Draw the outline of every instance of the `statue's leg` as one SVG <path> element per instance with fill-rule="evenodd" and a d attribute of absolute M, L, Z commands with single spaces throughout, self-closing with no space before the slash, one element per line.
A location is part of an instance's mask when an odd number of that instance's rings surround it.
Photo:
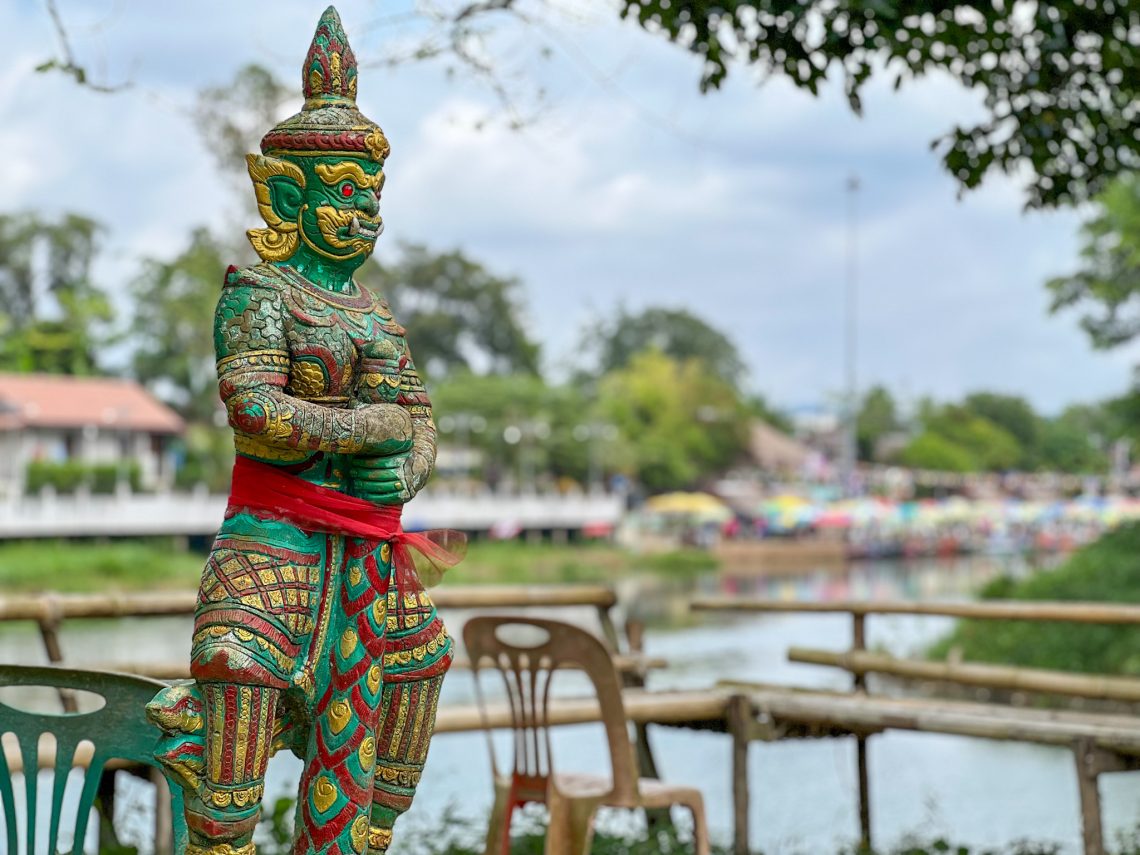
<path fill-rule="evenodd" d="M 349 538 L 346 543 L 337 617 L 330 634 L 326 655 L 316 676 L 317 698 L 298 798 L 294 854 L 337 853 L 363 853 L 369 836 L 369 810 L 372 799 L 371 785 L 376 762 L 376 730 L 382 694 L 382 661 L 386 623 L 386 596 L 389 574 L 376 543 Z"/>
<path fill-rule="evenodd" d="M 285 710 L 285 693 L 305 674 L 313 637 L 317 637 L 328 584 L 324 570 L 325 535 L 310 535 L 282 522 L 258 520 L 242 513 L 227 519 L 211 553 L 201 583 L 193 637 L 191 672 L 201 692 L 203 717 L 201 777 L 185 801 L 192 853 L 217 855 L 253 854 L 252 833 L 260 815 L 265 769 L 274 744 L 275 729 Z"/>
<path fill-rule="evenodd" d="M 411 806 L 425 762 L 434 726 L 441 685 L 452 658 L 452 644 L 430 599 L 415 580 L 402 580 L 388 595 L 387 645 L 384 660 L 384 686 L 377 740 L 377 762 L 372 801 L 369 853 L 385 853 L 391 843 L 394 823 Z"/>
<path fill-rule="evenodd" d="M 207 734 L 205 766 L 206 774 L 196 799 L 188 800 L 186 813 L 190 843 L 187 855 L 253 855 L 252 835 L 260 815 L 266 767 L 270 753 L 277 704 L 280 690 L 266 687 L 203 682 L 200 686 L 203 691 Z"/>

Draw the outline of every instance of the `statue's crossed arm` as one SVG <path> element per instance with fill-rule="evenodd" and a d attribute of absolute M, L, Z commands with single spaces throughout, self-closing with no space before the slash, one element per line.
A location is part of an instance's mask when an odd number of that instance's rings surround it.
<path fill-rule="evenodd" d="M 353 409 L 341 409 L 299 399 L 286 393 L 290 360 L 284 332 L 284 310 L 278 289 L 247 280 L 237 271 L 230 271 L 215 314 L 215 346 L 220 393 L 231 426 L 239 435 L 269 448 L 298 451 L 297 460 L 317 451 L 340 454 L 389 454 L 408 448 L 412 440 L 412 419 L 406 408 L 395 404 L 380 404 Z"/>

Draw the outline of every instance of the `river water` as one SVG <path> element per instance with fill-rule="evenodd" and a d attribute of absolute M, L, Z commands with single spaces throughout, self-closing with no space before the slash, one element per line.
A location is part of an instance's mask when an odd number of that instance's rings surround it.
<path fill-rule="evenodd" d="M 647 621 L 645 653 L 666 658 L 670 666 L 650 675 L 650 689 L 699 688 L 729 678 L 846 689 L 851 679 L 840 671 L 786 662 L 786 647 L 799 645 L 841 650 L 850 646 L 850 619 L 840 615 L 692 615 L 685 606 L 694 593 L 740 592 L 790 600 L 871 599 L 968 599 L 995 574 L 1030 572 L 1016 559 L 977 558 L 864 563 L 841 573 L 803 573 L 784 578 L 712 575 L 684 582 L 647 577 L 619 581 L 622 603 L 635 603 L 635 615 Z M 892 844 L 911 834 L 1003 849 L 1017 840 L 1055 841 L 1064 853 L 1080 852 L 1080 817 L 1072 754 L 1066 750 L 929 734 L 890 732 L 870 739 L 869 760 L 873 831 L 878 844 Z M 855 747 L 852 739 L 755 743 L 750 750 L 752 844 L 767 855 L 824 855 L 857 838 Z M 413 810 L 402 820 L 405 844 L 435 828 L 447 812 L 481 823 L 492 800 L 486 738 L 481 733 L 436 736 Z M 731 836 L 730 740 L 723 735 L 655 727 L 650 738 L 663 778 L 699 786 L 704 793 L 713 835 L 727 843 Z M 188 651 L 190 623 L 183 619 L 138 619 L 67 626 L 62 643 L 72 663 L 181 659 Z M 953 626 L 950 619 L 879 615 L 868 620 L 868 645 L 898 654 L 915 654 Z M 1106 833 L 1110 840 L 1140 824 L 1140 774 L 1114 774 L 1101 777 Z M 575 726 L 555 734 L 555 760 L 560 769 L 601 770 L 607 762 L 600 726 Z M 0 662 L 40 662 L 43 656 L 35 632 L 12 628 L 0 635 Z M 268 788 L 271 796 L 292 792 L 301 764 L 289 755 L 272 760 Z M 473 699 L 472 675 L 456 670 L 445 683 L 443 703 L 467 703 Z M 598 629 L 593 610 L 559 610 L 556 616 Z M 555 691 L 582 694 L 581 675 L 559 676 Z M 145 796 L 128 807 L 139 828 L 145 828 Z M 456 612 L 444 615 L 456 637 L 467 614 Z M 610 813 L 600 820 L 616 827 L 630 820 Z"/>

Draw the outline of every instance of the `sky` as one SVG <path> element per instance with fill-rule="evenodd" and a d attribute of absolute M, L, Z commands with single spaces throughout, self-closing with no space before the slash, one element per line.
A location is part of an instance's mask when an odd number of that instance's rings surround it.
<path fill-rule="evenodd" d="M 931 77 L 893 91 L 885 81 L 865 91 L 863 118 L 851 115 L 837 80 L 817 98 L 737 68 L 721 91 L 701 95 L 697 59 L 619 18 L 604 0 L 560 0 L 529 24 L 503 22 L 487 46 L 515 107 L 528 121 L 517 131 L 487 82 L 443 62 L 388 65 L 428 30 L 406 0 L 345 0 L 337 4 L 361 67 L 359 106 L 384 128 L 393 146 L 382 208 L 386 229 L 378 256 L 393 260 L 401 241 L 463 251 L 493 271 L 522 280 L 527 319 L 554 377 L 578 362 L 582 333 L 619 310 L 659 306 L 689 309 L 729 335 L 750 368 L 749 386 L 780 406 L 793 409 L 835 400 L 844 383 L 844 287 L 849 227 L 846 184 L 857 175 L 857 376 L 860 387 L 883 383 L 907 402 L 928 395 L 944 401 L 981 389 L 1024 395 L 1044 413 L 1125 392 L 1140 349 L 1094 351 L 1071 313 L 1049 316 L 1045 280 L 1076 268 L 1081 211 L 1023 212 L 1019 181 L 994 173 L 980 190 L 962 196 L 928 145 L 935 137 L 980 115 L 980 98 L 947 78 Z M 0 5 L 0 30 L 19 34 L 0 59 L 0 210 L 79 211 L 107 224 L 99 281 L 120 292 L 137 272 L 140 257 L 174 257 L 197 225 L 244 230 L 231 188 L 196 133 L 191 113 L 197 91 L 225 84 L 245 63 L 260 63 L 300 90 L 300 66 L 324 3 L 298 0 L 156 4 L 132 0 L 57 0 L 76 56 L 100 82 L 133 84 L 113 96 L 91 92 L 60 74 L 35 73 L 35 66 L 60 53 L 50 18 L 39 1 Z"/>

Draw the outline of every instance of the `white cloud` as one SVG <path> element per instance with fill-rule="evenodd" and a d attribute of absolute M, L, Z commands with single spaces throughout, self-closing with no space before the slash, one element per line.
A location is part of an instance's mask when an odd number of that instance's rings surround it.
<path fill-rule="evenodd" d="M 980 387 L 1019 391 L 1046 408 L 1123 391 L 1136 350 L 1093 353 L 1072 316 L 1048 317 L 1042 281 L 1075 265 L 1075 213 L 1022 215 L 1019 181 L 998 176 L 959 202 L 928 141 L 978 114 L 978 97 L 943 78 L 926 79 L 894 93 L 884 82 L 867 89 L 865 118 L 852 117 L 836 84 L 815 100 L 776 80 L 757 88 L 747 74 L 735 74 L 722 91 L 700 96 L 694 58 L 629 24 L 615 24 L 604 3 L 560 17 L 557 25 L 500 39 L 505 50 L 550 43 L 556 55 L 547 66 L 526 66 L 550 92 L 551 108 L 539 123 L 517 134 L 494 122 L 475 130 L 495 101 L 469 78 L 447 83 L 438 67 L 364 68 L 361 107 L 384 126 L 395 148 L 384 203 L 387 255 L 398 238 L 464 250 L 493 269 L 524 278 L 534 327 L 554 365 L 572 357 L 580 328 L 623 303 L 632 308 L 661 303 L 692 308 L 736 339 L 760 388 L 788 405 L 819 399 L 842 384 L 842 298 L 846 236 L 844 182 L 853 171 L 860 175 L 860 378 L 947 398 Z M 65 4 L 79 55 L 105 65 L 107 79 L 135 78 L 136 89 L 112 97 L 90 93 L 58 74 L 35 74 L 32 67 L 56 51 L 50 26 L 38 4 L 0 8 L 0 28 L 26 35 L 18 50 L 0 58 L 0 177 L 7 209 L 77 210 L 99 216 L 111 229 L 101 273 L 117 287 L 132 274 L 137 256 L 176 253 L 195 225 L 226 223 L 233 193 L 197 140 L 186 110 L 199 88 L 221 84 L 246 62 L 268 63 L 287 83 L 294 80 L 317 14 L 310 3 L 235 4 L 218 1 L 162 7 L 108 3 Z M 392 47 L 372 0 L 338 3 L 358 56 L 367 64 Z"/>

